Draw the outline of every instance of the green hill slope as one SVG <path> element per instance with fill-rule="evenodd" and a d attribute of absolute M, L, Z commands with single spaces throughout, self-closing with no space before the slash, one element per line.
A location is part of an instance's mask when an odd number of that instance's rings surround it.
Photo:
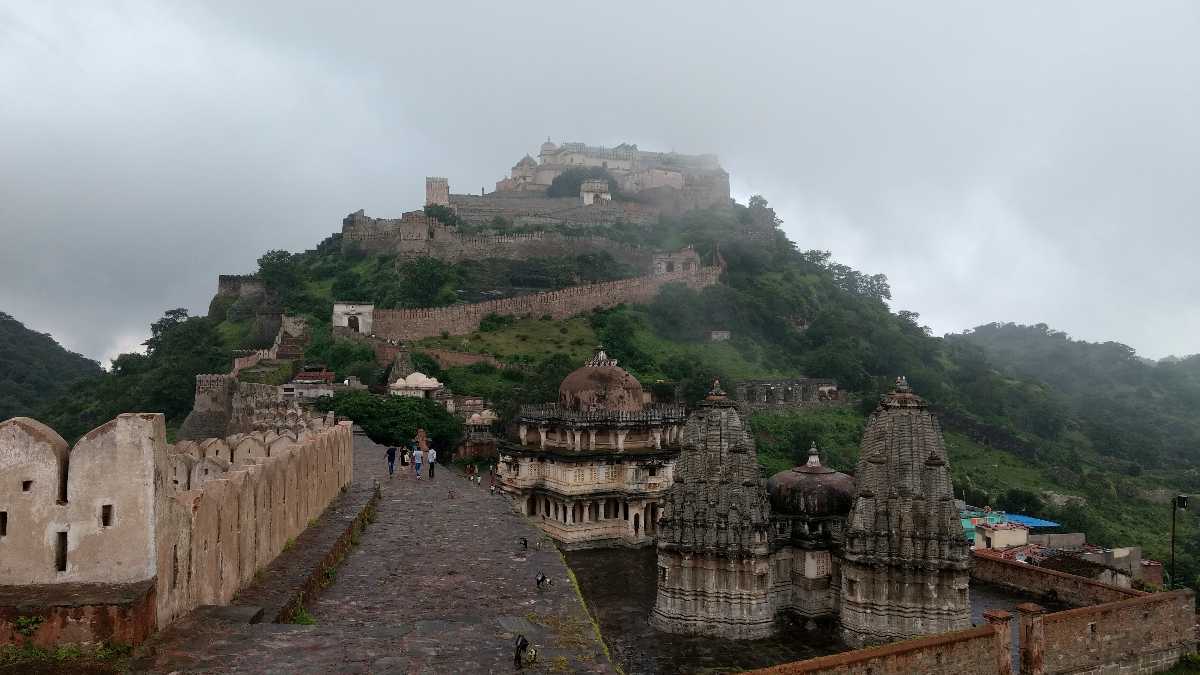
<path fill-rule="evenodd" d="M 49 335 L 30 330 L 10 315 L 0 312 L 0 420 L 16 416 L 31 416 L 46 403 L 65 393 L 73 385 L 81 379 L 100 375 L 102 371 L 97 363 L 79 354 L 66 350 Z"/>

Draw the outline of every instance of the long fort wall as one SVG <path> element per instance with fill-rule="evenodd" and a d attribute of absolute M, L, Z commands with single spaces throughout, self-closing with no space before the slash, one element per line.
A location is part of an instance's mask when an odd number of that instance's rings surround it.
<path fill-rule="evenodd" d="M 466 334 L 475 331 L 484 317 L 491 315 L 548 315 L 556 319 L 563 319 L 598 308 L 612 307 L 622 303 L 645 303 L 654 298 L 662 287 L 671 283 L 682 283 L 697 289 L 716 284 L 720 274 L 720 267 L 702 267 L 695 269 L 580 286 L 559 290 L 473 304 L 436 308 L 389 310 L 375 310 L 373 330 L 376 335 L 395 340 L 415 340 L 440 335 L 444 332 L 454 335 Z"/>
<path fill-rule="evenodd" d="M 490 258 L 518 260 L 540 257 L 558 257 L 606 253 L 619 262 L 641 269 L 647 269 L 652 254 L 649 250 L 597 236 L 570 236 L 555 232 L 491 235 L 461 235 L 457 230 L 419 212 L 410 212 L 397 219 L 372 218 L 359 211 L 343 219 L 343 246 L 348 249 L 357 249 L 370 253 L 389 253 L 408 258 L 429 256 L 452 262 Z M 541 215 L 524 207 L 515 210 L 489 206 L 463 208 L 476 216 L 465 220 L 473 223 L 477 220 L 485 223 L 496 217 L 503 217 L 518 225 L 555 225 L 566 221 L 580 225 L 610 225 L 623 220 L 624 211 L 606 206 L 587 207 L 587 218 L 571 214 L 578 206 Z M 501 204 L 515 201 L 501 199 Z"/>
<path fill-rule="evenodd" d="M 316 418 L 302 419 L 291 409 L 278 421 L 285 433 L 267 432 L 167 445 L 162 414 L 126 413 L 85 435 L 72 449 L 50 428 L 25 417 L 0 422 L 0 474 L 13 478 L 0 486 L 4 555 L 0 557 L 0 579 L 25 597 L 18 614 L 45 619 L 29 639 L 43 647 L 63 638 L 73 642 L 145 638 L 147 627 L 161 627 L 201 604 L 225 604 L 319 514 L 352 478 L 351 423 Z M 117 589 L 86 607 L 67 632 L 55 612 L 68 594 L 76 598 L 80 588 Z M 0 644 L 24 641 L 9 607 L 0 607 Z"/>

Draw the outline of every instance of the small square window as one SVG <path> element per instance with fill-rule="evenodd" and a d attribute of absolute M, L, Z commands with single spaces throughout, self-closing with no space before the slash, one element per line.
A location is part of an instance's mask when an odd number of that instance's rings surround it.
<path fill-rule="evenodd" d="M 23 480 L 22 483 L 22 491 L 27 492 L 31 491 L 33 480 Z"/>

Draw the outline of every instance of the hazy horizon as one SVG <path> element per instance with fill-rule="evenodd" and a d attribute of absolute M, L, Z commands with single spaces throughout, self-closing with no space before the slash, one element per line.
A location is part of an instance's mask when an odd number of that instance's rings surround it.
<path fill-rule="evenodd" d="M 0 108 L 0 124 L 18 132 L 0 136 L 0 311 L 101 362 L 140 345 L 163 310 L 181 306 L 203 315 L 221 273 L 248 273 L 267 249 L 305 250 L 339 229 L 342 217 L 358 209 L 389 218 L 422 205 L 424 176 L 447 176 L 454 193 L 488 188 L 545 138 L 719 155 L 738 201 L 762 193 L 784 221 L 783 229 L 800 248 L 829 250 L 840 263 L 889 277 L 895 309 L 913 310 L 938 336 L 991 322 L 1045 323 L 1080 340 L 1123 342 L 1151 359 L 1200 352 L 1191 336 L 1200 329 L 1200 270 L 1191 265 L 1200 195 L 1191 185 L 1200 168 L 1198 7 L 1189 3 L 1066 3 L 1017 7 L 934 3 L 841 7 L 700 5 L 673 7 L 611 3 L 600 11 L 547 4 L 329 9 L 303 3 L 54 5 L 0 2 L 0 80 L 11 104 Z"/>

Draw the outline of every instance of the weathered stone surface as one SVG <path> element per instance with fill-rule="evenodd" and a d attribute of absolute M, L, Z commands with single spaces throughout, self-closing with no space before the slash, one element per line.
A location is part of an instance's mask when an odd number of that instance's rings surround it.
<path fill-rule="evenodd" d="M 0 645 L 31 643 L 41 648 L 64 643 L 90 645 L 103 643 L 141 644 L 155 629 L 155 583 L 150 580 L 135 583 L 115 584 L 68 584 L 0 586 Z M 21 633 L 20 619 L 36 621 L 27 635 Z"/>
<path fill-rule="evenodd" d="M 856 474 L 857 492 L 846 526 L 841 577 L 841 620 L 843 636 L 847 643 L 861 645 L 960 629 L 969 626 L 968 574 L 970 565 L 970 554 L 953 497 L 944 444 L 939 426 L 925 402 L 901 378 L 872 415 L 863 436 Z"/>
<path fill-rule="evenodd" d="M 660 527 L 657 600 L 649 621 L 657 628 L 672 632 L 716 635 L 743 639 L 765 637 L 774 631 L 775 613 L 769 598 L 769 509 L 766 490 L 757 463 L 755 447 L 735 404 L 717 387 L 687 420 L 673 486 L 664 502 L 664 512 Z"/>

